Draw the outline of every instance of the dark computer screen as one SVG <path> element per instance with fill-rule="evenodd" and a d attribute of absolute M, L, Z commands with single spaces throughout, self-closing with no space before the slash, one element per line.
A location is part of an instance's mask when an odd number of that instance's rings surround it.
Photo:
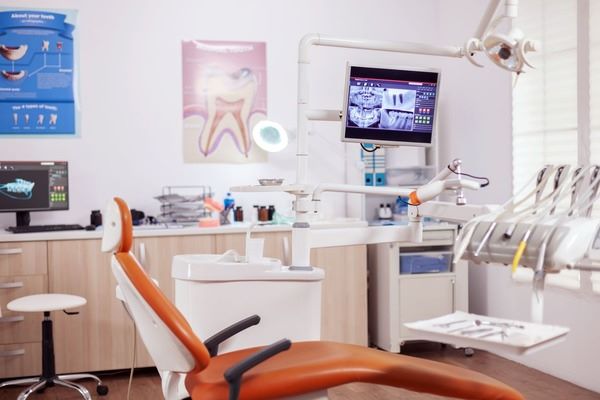
<path fill-rule="evenodd" d="M 347 73 L 342 134 L 342 140 L 352 142 L 363 142 L 376 144 L 426 146 L 431 145 L 434 133 L 440 72 L 435 70 L 399 69 L 349 66 Z"/>
<path fill-rule="evenodd" d="M 0 212 L 39 211 L 65 210 L 69 208 L 68 187 L 68 162 L 30 162 L 0 161 Z"/>

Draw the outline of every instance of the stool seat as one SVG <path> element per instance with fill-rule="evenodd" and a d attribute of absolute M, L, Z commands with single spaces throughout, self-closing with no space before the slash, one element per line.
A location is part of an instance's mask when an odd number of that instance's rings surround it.
<path fill-rule="evenodd" d="M 79 307 L 85 305 L 87 302 L 85 298 L 79 296 L 64 294 L 37 294 L 18 298 L 8 303 L 7 308 L 12 311 L 21 312 L 48 312 L 69 309 Z"/>

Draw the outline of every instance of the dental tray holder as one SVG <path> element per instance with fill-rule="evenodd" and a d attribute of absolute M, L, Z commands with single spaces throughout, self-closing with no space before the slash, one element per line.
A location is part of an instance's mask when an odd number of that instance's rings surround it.
<path fill-rule="evenodd" d="M 404 324 L 410 331 L 415 340 L 426 340 L 449 344 L 459 347 L 479 349 L 491 352 L 518 355 L 525 355 L 562 342 L 570 329 L 565 327 L 517 321 L 507 319 L 495 318 L 457 311 L 457 312 L 432 319 L 413 322 Z M 469 330 L 484 329 L 489 327 L 494 329 L 477 334 L 467 333 L 460 333 Z M 495 324 L 497 326 L 475 324 L 477 320 Z M 505 338 L 501 334 L 487 335 L 496 331 L 500 333 L 503 329 L 506 334 Z M 502 328 L 498 325 L 511 326 Z"/>

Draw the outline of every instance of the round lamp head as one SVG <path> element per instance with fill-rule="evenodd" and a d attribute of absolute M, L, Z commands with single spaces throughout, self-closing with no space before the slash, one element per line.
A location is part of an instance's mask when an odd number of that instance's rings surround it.
<path fill-rule="evenodd" d="M 252 136 L 255 143 L 262 149 L 268 152 L 278 152 L 284 149 L 288 144 L 288 135 L 285 129 L 279 124 L 275 122 L 267 120 L 264 120 L 257 123 L 252 130 Z"/>
<path fill-rule="evenodd" d="M 519 45 L 523 38 L 523 33 L 518 29 L 512 28 L 508 34 L 500 33 L 496 32 L 490 33 L 483 39 L 483 46 L 487 55 L 496 65 L 513 72 L 521 72 L 523 65 L 521 54 L 519 50 Z"/>

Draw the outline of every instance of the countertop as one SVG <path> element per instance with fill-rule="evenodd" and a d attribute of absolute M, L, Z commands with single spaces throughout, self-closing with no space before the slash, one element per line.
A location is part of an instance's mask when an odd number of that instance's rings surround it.
<path fill-rule="evenodd" d="M 208 228 L 192 227 L 167 227 L 161 225 L 134 227 L 134 237 L 188 236 L 195 235 L 234 234 L 246 233 L 250 223 L 236 223 L 234 224 Z M 0 231 L 0 243 L 7 242 L 43 241 L 52 240 L 82 240 L 101 239 L 103 232 L 101 228 L 94 231 L 79 230 L 71 231 L 50 232 L 15 234 L 4 231 Z M 332 221 L 316 221 L 311 223 L 311 229 L 346 228 L 360 228 L 367 227 L 367 222 L 358 220 L 334 220 Z M 293 228 L 289 225 L 258 225 L 253 228 L 252 232 L 260 233 L 275 232 L 288 232 Z M 454 229 L 454 225 L 442 224 L 436 224 L 434 225 L 425 225 L 424 230 L 437 230 Z"/>

